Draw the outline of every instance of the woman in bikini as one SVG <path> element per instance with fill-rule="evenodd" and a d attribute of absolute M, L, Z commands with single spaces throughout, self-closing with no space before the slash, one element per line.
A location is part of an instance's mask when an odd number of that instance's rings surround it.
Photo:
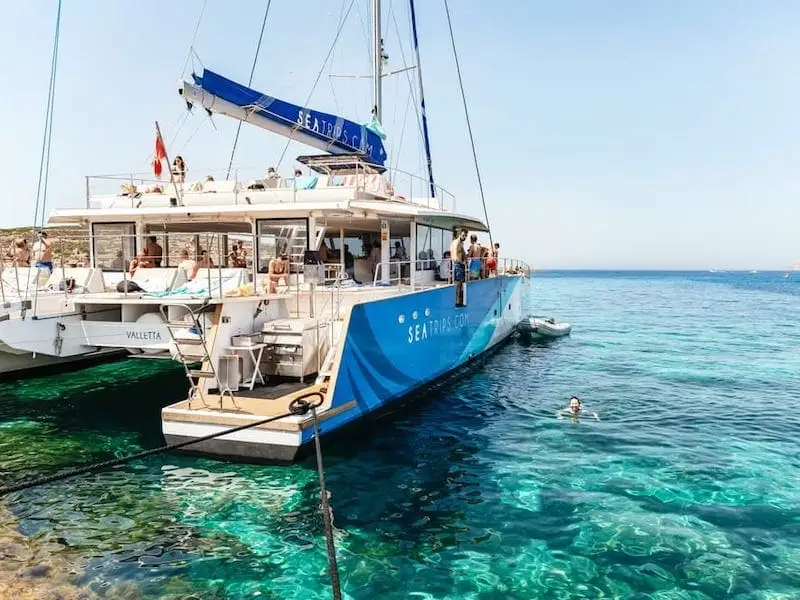
<path fill-rule="evenodd" d="M 288 289 L 289 284 L 288 279 L 289 263 L 287 251 L 282 251 L 279 258 L 274 258 L 269 262 L 268 269 L 269 293 L 277 293 L 277 284 L 282 278 Z"/>

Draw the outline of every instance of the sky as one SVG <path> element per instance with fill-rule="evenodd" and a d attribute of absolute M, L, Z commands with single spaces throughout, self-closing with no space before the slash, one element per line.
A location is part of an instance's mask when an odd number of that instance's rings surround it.
<path fill-rule="evenodd" d="M 449 0 L 493 237 L 505 255 L 525 259 L 536 268 L 783 269 L 800 260 L 800 38 L 800 3 L 790 0 L 680 0 L 644 2 L 636 0 Z M 210 119 L 200 110 L 189 116 L 177 92 L 181 77 L 205 66 L 246 84 L 267 0 L 207 1 L 194 38 L 203 0 L 65 0 L 62 15 L 47 209 L 83 206 L 86 175 L 148 171 L 156 120 L 161 124 L 170 154 L 181 153 L 196 176 L 226 169 L 237 124 L 221 114 Z M 370 79 L 330 75 L 369 75 L 369 0 L 273 0 L 252 87 L 285 100 L 353 119 L 367 122 L 371 107 Z M 24 226 L 33 222 L 57 1 L 0 2 L 0 70 L 5 84 L 0 99 L 0 226 Z M 417 0 L 421 60 L 436 182 L 457 197 L 457 212 L 483 216 L 442 0 Z M 413 71 L 384 78 L 384 125 L 391 165 L 424 177 L 419 128 L 409 90 L 417 75 Z M 278 161 L 285 139 L 247 124 L 243 127 L 234 162 L 241 173 L 262 172 Z M 406 0 L 384 0 L 383 28 L 390 70 L 413 64 Z M 311 151 L 293 142 L 280 169 L 290 173 L 294 157 Z M 350 9 L 330 59 L 325 63 L 340 17 Z"/>

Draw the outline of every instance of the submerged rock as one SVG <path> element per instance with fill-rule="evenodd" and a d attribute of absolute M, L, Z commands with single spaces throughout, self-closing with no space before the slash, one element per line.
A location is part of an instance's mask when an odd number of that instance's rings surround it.
<path fill-rule="evenodd" d="M 72 583 L 70 574 L 75 572 L 73 565 L 63 557 L 53 551 L 53 545 L 46 540 L 28 539 L 17 531 L 14 518 L 6 508 L 0 505 L 0 598 L 14 598 L 14 600 L 99 600 L 99 596 L 88 588 L 77 586 Z"/>

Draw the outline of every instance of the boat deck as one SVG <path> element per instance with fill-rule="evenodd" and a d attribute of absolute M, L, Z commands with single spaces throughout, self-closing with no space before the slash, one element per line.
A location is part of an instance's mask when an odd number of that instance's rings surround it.
<path fill-rule="evenodd" d="M 327 401 L 327 386 L 323 384 L 306 384 L 295 382 L 288 382 L 275 385 L 262 386 L 249 390 L 235 392 L 234 396 L 214 394 L 205 394 L 204 400 L 184 400 L 162 409 L 162 420 L 211 424 L 232 427 L 274 416 L 284 415 L 289 412 L 291 402 L 300 396 L 313 392 L 321 392 Z M 258 426 L 259 428 L 280 429 L 296 431 L 311 425 L 307 415 L 286 417 L 278 421 Z M 341 409 L 324 412 L 319 415 L 320 420 L 340 413 Z M 317 400 L 313 396 L 309 401 L 313 402 Z"/>

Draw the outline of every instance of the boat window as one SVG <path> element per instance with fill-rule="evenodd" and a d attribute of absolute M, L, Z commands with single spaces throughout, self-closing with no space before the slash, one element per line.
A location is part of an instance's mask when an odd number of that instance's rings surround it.
<path fill-rule="evenodd" d="M 135 224 L 130 222 L 122 223 L 92 223 L 92 243 L 94 266 L 107 271 L 124 271 L 136 253 L 135 238 Z"/>
<path fill-rule="evenodd" d="M 433 255 L 432 257 L 434 261 L 441 261 L 444 253 L 448 248 L 449 242 L 446 241 L 450 233 L 438 228 L 431 228 L 431 250 Z"/>
<path fill-rule="evenodd" d="M 406 236 L 396 236 L 392 235 L 390 238 L 390 261 L 409 261 L 410 237 Z"/>
<path fill-rule="evenodd" d="M 417 255 L 418 260 L 416 270 L 434 270 L 437 262 L 441 257 L 442 253 L 441 248 L 442 230 L 424 225 L 417 225 Z"/>
<path fill-rule="evenodd" d="M 164 247 L 165 261 L 162 266 L 178 267 L 183 260 L 188 260 L 182 255 L 182 251 L 186 251 L 189 260 L 193 261 L 197 259 L 197 246 L 205 247 L 197 241 L 198 235 L 191 233 L 169 233 L 168 242 Z"/>
<path fill-rule="evenodd" d="M 302 271 L 303 255 L 305 250 L 308 246 L 307 229 L 307 219 L 270 219 L 257 221 L 258 246 L 257 251 L 258 273 L 267 273 L 270 260 L 277 257 L 284 251 L 289 255 L 290 264 L 292 272 Z"/>

